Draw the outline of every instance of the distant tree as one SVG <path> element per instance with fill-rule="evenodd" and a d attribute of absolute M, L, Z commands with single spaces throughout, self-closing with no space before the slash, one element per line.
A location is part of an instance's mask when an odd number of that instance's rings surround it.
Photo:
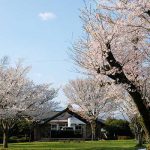
<path fill-rule="evenodd" d="M 127 136 L 132 137 L 132 133 L 129 126 L 129 122 L 125 120 L 119 119 L 107 118 L 106 122 L 105 120 L 105 126 L 106 124 L 105 128 L 108 133 L 108 137 L 111 139 L 117 139 L 118 136 Z"/>
<path fill-rule="evenodd" d="M 49 101 L 51 104 L 53 98 L 56 96 L 57 90 L 50 88 L 50 84 L 45 84 L 37 85 L 35 84 L 27 78 L 27 74 L 29 70 L 29 67 L 24 67 L 20 64 L 17 64 L 16 67 L 9 66 L 7 67 L 0 67 L 0 117 L 0 121 L 2 126 L 3 134 L 3 147 L 6 148 L 8 147 L 8 135 L 9 129 L 13 126 L 15 122 L 19 117 L 24 116 L 24 112 L 30 111 L 38 107 L 39 109 L 44 103 Z M 30 117 L 33 117 L 31 113 L 29 113 Z M 40 113 L 40 108 L 39 111 Z"/>
<path fill-rule="evenodd" d="M 79 111 L 80 115 L 87 119 L 90 122 L 92 134 L 92 140 L 95 139 L 95 135 L 96 121 L 99 115 L 103 116 L 110 113 L 115 109 L 115 105 L 113 105 L 113 101 L 112 101 L 108 91 L 110 90 L 109 86 L 105 85 L 104 85 L 102 81 L 93 80 L 93 79 L 88 78 L 86 79 L 78 79 L 70 81 L 69 82 L 65 87 L 64 90 L 64 92 L 68 99 L 70 105 L 77 105 L 75 106 L 79 107 Z"/>

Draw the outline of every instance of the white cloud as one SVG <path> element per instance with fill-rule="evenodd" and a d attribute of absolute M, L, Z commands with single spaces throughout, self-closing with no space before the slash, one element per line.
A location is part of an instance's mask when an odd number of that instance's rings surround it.
<path fill-rule="evenodd" d="M 38 16 L 44 21 L 46 21 L 51 20 L 56 18 L 56 15 L 54 13 L 50 12 L 41 12 L 41 14 L 40 12 Z"/>

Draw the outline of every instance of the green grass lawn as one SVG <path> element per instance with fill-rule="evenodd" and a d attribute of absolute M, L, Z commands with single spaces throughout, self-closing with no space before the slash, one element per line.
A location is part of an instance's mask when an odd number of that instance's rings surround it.
<path fill-rule="evenodd" d="M 22 143 L 10 143 L 9 145 L 9 149 L 7 150 L 136 150 L 135 146 L 136 144 L 137 143 L 133 140 L 120 140 L 116 141 L 79 141 L 81 142 L 77 141 L 71 142 L 67 141 L 63 142 L 40 142 Z M 0 148 L 2 148 L 2 145 L 0 145 Z"/>

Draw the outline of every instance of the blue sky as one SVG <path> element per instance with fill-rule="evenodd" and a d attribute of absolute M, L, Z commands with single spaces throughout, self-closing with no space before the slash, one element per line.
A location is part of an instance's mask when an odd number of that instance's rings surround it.
<path fill-rule="evenodd" d="M 23 59 L 25 65 L 31 65 L 32 69 L 30 73 L 30 77 L 37 83 L 52 82 L 55 87 L 59 87 L 62 86 L 70 80 L 81 76 L 74 71 L 73 70 L 73 65 L 67 53 L 70 50 L 68 50 L 72 43 L 82 35 L 82 26 L 81 21 L 79 17 L 80 13 L 79 9 L 83 6 L 83 0 L 0 0 L 0 58 L 6 55 L 10 57 L 10 62 L 13 63 L 19 59 Z M 56 99 L 59 100 L 64 104 L 66 99 L 61 91 Z"/>

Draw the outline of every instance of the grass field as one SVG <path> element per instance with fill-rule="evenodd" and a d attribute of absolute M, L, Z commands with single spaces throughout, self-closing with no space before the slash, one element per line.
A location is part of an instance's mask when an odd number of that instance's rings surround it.
<path fill-rule="evenodd" d="M 136 142 L 133 140 L 121 140 L 117 141 L 80 141 L 82 142 L 77 141 L 71 142 L 67 141 L 63 142 L 40 142 L 22 143 L 10 143 L 9 145 L 9 149 L 7 150 L 135 150 L 138 148 L 135 148 Z M 0 147 L 2 150 L 2 144 Z"/>

